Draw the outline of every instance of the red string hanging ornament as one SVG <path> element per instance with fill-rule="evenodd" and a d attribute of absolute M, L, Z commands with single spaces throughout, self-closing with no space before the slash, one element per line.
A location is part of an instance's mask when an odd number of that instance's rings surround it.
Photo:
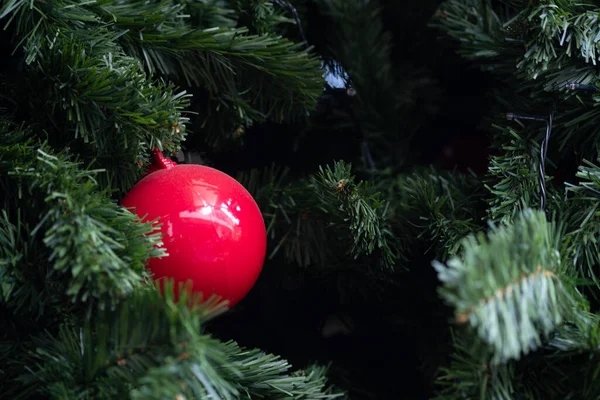
<path fill-rule="evenodd" d="M 251 290 L 261 271 L 266 253 L 266 229 L 260 209 L 251 195 L 241 184 L 227 174 L 207 166 L 192 164 L 179 165 L 163 156 L 162 152 L 156 149 L 154 153 L 154 162 L 147 175 L 134 186 L 121 203 L 146 221 L 158 220 L 163 237 L 163 246 L 168 256 L 150 259 L 148 266 L 155 280 L 172 278 L 178 287 L 178 283 L 189 283 L 193 292 L 202 292 L 204 299 L 214 294 L 228 300 L 230 306 L 236 305 Z"/>

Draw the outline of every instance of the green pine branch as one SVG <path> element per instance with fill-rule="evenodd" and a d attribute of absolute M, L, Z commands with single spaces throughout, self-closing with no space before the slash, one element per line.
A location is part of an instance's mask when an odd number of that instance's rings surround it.
<path fill-rule="evenodd" d="M 310 365 L 303 369 L 290 371 L 291 365 L 286 361 L 275 355 L 267 354 L 257 349 L 249 350 L 241 348 L 233 342 L 228 342 L 229 353 L 232 361 L 240 373 L 240 377 L 231 376 L 232 380 L 237 380 L 240 394 L 238 398 L 250 400 L 258 398 L 263 399 L 285 400 L 290 399 L 337 399 L 343 397 L 343 393 L 328 385 L 327 378 L 328 367 L 316 365 Z"/>
<path fill-rule="evenodd" d="M 489 206 L 488 213 L 491 220 L 501 223 L 512 223 L 523 210 L 539 206 L 540 199 L 539 176 L 539 143 L 532 139 L 546 126 L 536 129 L 536 127 L 529 124 L 525 125 L 519 122 L 520 128 L 508 126 L 493 126 L 501 132 L 496 140 L 501 146 L 500 154 L 491 156 L 487 176 L 488 183 L 486 186 L 492 196 L 488 200 Z"/>
<path fill-rule="evenodd" d="M 505 76 L 514 76 L 514 66 L 522 52 L 520 45 L 521 40 L 518 36 L 511 38 L 509 31 L 511 25 L 505 26 L 497 10 L 491 7 L 490 2 L 485 0 L 448 0 L 442 3 L 435 16 L 430 22 L 431 26 L 438 28 L 450 37 L 458 41 L 460 45 L 457 50 L 464 58 L 477 61 L 481 69 Z"/>
<path fill-rule="evenodd" d="M 107 173 L 99 177 L 102 186 L 126 191 L 137 181 L 151 148 L 158 147 L 170 151 L 178 149 L 185 136 L 186 117 L 181 115 L 189 100 L 185 92 L 177 92 L 173 85 L 149 78 L 135 58 L 125 55 L 117 42 L 124 32 L 113 32 L 80 2 L 59 1 L 32 7 L 23 2 L 6 2 L 0 13 L 14 31 L 16 50 L 22 42 L 27 64 L 20 85 L 22 90 L 30 93 L 27 103 L 19 106 L 37 110 L 48 110 L 43 113 L 33 113 L 30 124 L 44 126 L 52 140 L 51 145 L 56 148 L 70 148 L 83 156 L 86 161 L 95 161 L 97 167 L 106 169 Z"/>
<path fill-rule="evenodd" d="M 600 96 L 596 95 L 577 94 L 572 96 L 562 104 L 562 110 L 557 116 L 554 130 L 555 134 L 553 140 L 556 144 L 554 147 L 558 148 L 561 152 L 573 151 L 577 152 L 580 158 L 591 157 L 595 157 L 598 148 L 600 148 L 600 142 L 596 133 L 596 126 L 595 122 L 600 118 Z M 594 81 L 596 76 L 595 68 L 590 68 L 590 70 L 573 78 L 570 82 L 579 82 L 583 84 L 596 84 L 589 75 L 593 75 Z"/>
<path fill-rule="evenodd" d="M 568 355 L 580 352 L 597 352 L 600 344 L 600 316 L 591 312 L 582 312 L 576 320 L 571 323 L 565 324 L 558 328 L 549 339 L 545 345 L 548 349 Z"/>
<path fill-rule="evenodd" d="M 52 112 L 41 124 L 67 127 L 57 135 L 61 140 L 60 146 L 75 146 L 81 138 L 79 153 L 94 153 L 98 166 L 108 171 L 106 184 L 126 191 L 139 177 L 139 168 L 134 166 L 146 163 L 147 148 L 157 146 L 169 151 L 176 150 L 184 138 L 187 119 L 180 115 L 190 99 L 183 93 L 175 93 L 173 86 L 155 78 L 156 74 L 185 86 L 199 89 L 197 104 L 199 117 L 197 124 L 209 143 L 220 145 L 226 139 L 234 139 L 255 122 L 270 119 L 280 122 L 303 117 L 315 106 L 323 88 L 319 59 L 311 50 L 274 34 L 250 35 L 245 27 L 193 26 L 200 20 L 188 17 L 185 2 L 176 4 L 170 1 L 151 3 L 140 1 L 85 3 L 63 0 L 32 7 L 21 1 L 7 2 L 0 13 L 16 34 L 15 47 L 25 49 L 29 75 L 26 86 L 36 103 L 26 105 L 35 108 L 50 107 Z M 32 82 L 46 82 L 41 99 Z M 202 13 L 197 3 L 193 8 L 194 12 Z"/>
<path fill-rule="evenodd" d="M 101 9 L 114 20 L 114 30 L 128 29 L 121 41 L 130 52 L 137 54 L 140 61 L 145 62 L 151 71 L 160 70 L 166 66 L 154 61 L 153 57 L 176 57 L 173 61 L 182 63 L 186 55 L 203 63 L 193 75 L 188 77 L 192 79 L 191 84 L 202 85 L 212 92 L 218 89 L 228 88 L 223 83 L 233 84 L 232 76 L 227 74 L 235 71 L 234 66 L 244 66 L 266 74 L 277 80 L 277 84 L 283 89 L 309 92 L 314 86 L 323 84 L 318 70 L 319 62 L 317 58 L 306 50 L 301 49 L 303 45 L 294 43 L 273 35 L 247 35 L 248 28 L 227 29 L 215 26 L 200 30 L 187 24 L 183 16 L 184 8 L 165 2 L 163 9 L 140 1 L 132 1 L 122 4 L 111 4 Z M 202 55 L 213 57 L 216 65 L 212 66 L 202 59 Z M 163 73 L 169 74 L 177 72 L 164 69 Z M 212 72 L 202 74 L 201 70 Z M 154 54 L 146 53 L 153 50 Z M 160 25 L 160 30 L 154 27 Z M 201 52 L 199 56 L 194 52 Z"/>
<path fill-rule="evenodd" d="M 230 4 L 221 0 L 177 0 L 177 3 L 185 6 L 186 13 L 189 15 L 189 20 L 191 25 L 199 29 L 204 29 L 218 26 L 224 28 L 235 28 L 238 24 L 238 17 L 233 9 L 226 7 Z"/>
<path fill-rule="evenodd" d="M 384 258 L 383 265 L 392 267 L 396 256 L 392 249 L 393 237 L 387 222 L 387 214 L 388 202 L 382 199 L 381 195 L 371 183 L 361 181 L 356 183 L 351 171 L 351 165 L 340 161 L 335 163 L 333 169 L 329 166 L 320 168 L 318 173 L 311 178 L 312 185 L 323 210 L 331 217 L 327 219 L 337 222 L 342 230 L 349 229 L 352 237 L 352 244 L 348 251 L 349 255 L 355 259 L 364 254 L 371 254 L 378 250 Z M 337 228 L 337 233 L 342 234 L 341 229 Z M 328 209 L 323 206 L 329 205 Z"/>
<path fill-rule="evenodd" d="M 453 333 L 453 350 L 449 364 L 443 367 L 436 381 L 437 391 L 434 400 L 449 400 L 465 398 L 490 399 L 511 399 L 571 398 L 590 399 L 600 396 L 599 371 L 597 367 L 597 361 L 600 327 L 598 316 L 584 311 L 575 323 L 562 325 L 556 329 L 537 351 L 517 361 L 511 361 L 497 365 L 491 363 L 489 349 L 477 343 L 477 339 L 463 331 Z"/>
<path fill-rule="evenodd" d="M 56 279 L 53 269 L 44 268 L 50 252 L 31 233 L 31 227 L 27 226 L 22 211 L 17 211 L 15 224 L 4 209 L 0 219 L 0 304 L 13 314 L 36 321 L 53 316 L 72 307 L 66 294 L 67 290 L 66 282 Z M 5 327 L 6 334 L 12 331 L 9 327 Z"/>
<path fill-rule="evenodd" d="M 600 317 L 596 314 L 586 312 L 575 323 L 564 325 L 556 331 L 545 347 L 550 356 L 539 362 L 549 362 L 555 365 L 552 375 L 546 376 L 542 385 L 548 385 L 549 387 L 558 386 L 563 390 L 559 391 L 565 398 L 568 394 L 574 398 L 592 399 L 600 397 L 600 371 L 597 367 L 597 360 L 600 343 Z"/>
<path fill-rule="evenodd" d="M 555 116 L 552 141 L 551 145 L 563 152 L 574 150 L 584 157 L 592 157 L 597 145 L 594 122 L 598 113 L 596 105 L 600 99 L 596 89 L 600 84 L 597 77 L 595 62 L 596 49 L 595 36 L 597 32 L 595 6 L 591 4 L 559 1 L 525 3 L 510 13 L 504 8 L 495 6 L 493 2 L 482 0 L 448 0 L 443 3 L 431 24 L 459 42 L 459 52 L 463 57 L 476 61 L 481 68 L 493 72 L 505 82 L 509 96 L 503 100 L 505 108 L 499 112 L 512 112 L 523 113 L 527 110 L 541 110 L 546 114 L 550 104 L 555 103 L 559 106 Z M 516 106 L 515 92 L 530 102 L 525 108 Z M 584 92 L 568 89 L 571 84 L 588 86 L 592 89 Z"/>
<path fill-rule="evenodd" d="M 68 142 L 81 138 L 83 142 L 92 144 L 98 157 L 98 166 L 110 170 L 110 176 L 115 179 L 105 183 L 125 190 L 135 183 L 139 176 L 139 170 L 131 168 L 115 171 L 115 166 L 120 168 L 125 164 L 136 165 L 140 160 L 142 154 L 149 154 L 152 148 L 157 147 L 170 151 L 178 149 L 184 138 L 186 120 L 181 113 L 189 102 L 185 92 L 176 93 L 171 85 L 159 82 L 151 83 L 140 69 L 136 60 L 123 54 L 114 43 L 108 33 L 97 32 L 96 36 L 100 43 L 92 47 L 83 43 L 83 39 L 57 38 L 56 43 L 37 57 L 37 68 L 29 70 L 30 78 L 49 83 L 43 100 L 54 105 L 48 118 L 65 127 L 63 132 L 57 132 Z"/>
<path fill-rule="evenodd" d="M 174 302 L 173 284 L 166 286 L 164 297 L 152 286 L 139 289 L 114 309 L 101 311 L 92 322 L 79 327 L 62 325 L 57 336 L 46 332 L 35 339 L 33 348 L 19 363 L 23 371 L 14 390 L 15 398 L 28 398 L 34 395 L 50 398 L 83 399 L 93 397 L 97 399 L 131 398 L 138 399 L 160 399 L 169 398 L 186 399 L 199 398 L 242 399 L 246 398 L 299 399 L 307 398 L 322 399 L 338 398 L 343 394 L 332 392 L 324 377 L 325 368 L 314 367 L 304 372 L 289 373 L 290 365 L 278 357 L 255 350 L 243 349 L 233 342 L 223 343 L 202 332 L 206 322 L 223 312 L 223 304 L 216 297 L 200 302 L 200 298 L 190 297 L 184 291 L 178 302 Z"/>
<path fill-rule="evenodd" d="M 452 362 L 444 370 L 438 381 L 440 389 L 437 399 L 479 398 L 484 399 L 545 398 L 597 398 L 600 393 L 597 377 L 598 321 L 596 315 L 588 313 L 585 303 L 574 288 L 575 282 L 594 297 L 596 292 L 596 274 L 598 264 L 595 222 L 597 211 L 597 166 L 584 161 L 577 175 L 579 182 L 567 185 L 566 197 L 549 184 L 548 210 L 561 225 L 559 233 L 539 212 L 532 213 L 529 208 L 539 206 L 539 145 L 546 127 L 542 124 L 525 121 L 523 127 L 503 126 L 496 142 L 501 151 L 492 157 L 489 170 L 489 216 L 501 226 L 493 228 L 488 236 L 473 236 L 464 241 L 460 259 L 456 258 L 445 267 L 435 264 L 443 284 L 442 295 L 455 309 L 457 322 L 469 327 L 460 331 Z M 559 162 L 561 154 L 574 153 L 580 159 L 597 158 L 596 105 L 598 101 L 596 63 L 597 6 L 588 2 L 504 0 L 513 8 L 498 6 L 493 2 L 482 0 L 448 0 L 441 6 L 434 24 L 459 41 L 461 54 L 496 74 L 505 84 L 506 90 L 498 96 L 498 111 L 545 116 L 553 104 L 556 108 L 547 167 L 553 168 L 553 157 Z M 566 87 L 570 83 L 588 85 L 588 91 L 572 91 Z"/>
<path fill-rule="evenodd" d="M 296 22 L 291 19 L 285 17 L 283 9 L 273 1 L 269 0 L 232 0 L 230 7 L 234 9 L 238 17 L 239 25 L 244 26 L 249 28 L 251 33 L 261 35 L 269 33 L 275 33 L 278 26 L 285 23 Z"/>
<path fill-rule="evenodd" d="M 600 244 L 598 239 L 600 235 L 600 167 L 590 162 L 585 162 L 579 168 L 577 176 L 580 180 L 577 184 L 567 184 L 567 202 L 563 203 L 565 220 L 568 231 L 565 235 L 564 244 L 565 250 L 576 269 L 577 274 L 597 280 L 598 278 L 598 269 L 600 265 Z"/>
<path fill-rule="evenodd" d="M 521 360 L 498 364 L 490 363 L 490 356 L 485 347 L 474 345 L 472 336 L 455 334 L 454 338 L 453 351 L 449 365 L 443 367 L 436 381 L 437 392 L 433 400 L 457 400 L 467 398 L 471 399 L 492 400 L 534 399 L 549 398 L 568 398 L 573 393 L 569 378 L 564 372 L 565 365 L 547 354 L 540 351 Z"/>
<path fill-rule="evenodd" d="M 383 190 L 388 189 L 387 197 L 392 205 L 391 217 L 395 233 L 401 236 L 402 249 L 403 253 L 422 254 L 424 243 L 426 252 L 433 252 L 436 258 L 445 259 L 449 255 L 455 254 L 460 240 L 468 234 L 484 228 L 483 220 L 485 208 L 483 184 L 473 176 L 452 172 L 438 171 L 430 167 L 430 169 L 417 170 L 409 174 L 401 175 L 392 180 L 384 179 L 377 185 Z"/>
<path fill-rule="evenodd" d="M 274 33 L 258 29 L 258 34 L 248 34 L 255 31 L 245 27 L 195 26 L 185 17 L 186 9 L 181 5 L 174 5 L 169 1 L 163 2 L 162 8 L 150 3 L 131 2 L 106 5 L 99 10 L 106 15 L 103 19 L 113 24 L 113 29 L 120 33 L 126 30 L 120 38 L 120 43 L 127 53 L 137 58 L 149 72 L 157 72 L 186 86 L 203 88 L 208 94 L 204 107 L 219 110 L 222 127 L 205 117 L 198 125 L 210 124 L 210 129 L 201 130 L 212 145 L 219 145 L 223 135 L 230 135 L 239 128 L 246 128 L 257 122 L 268 119 L 281 122 L 304 116 L 315 107 L 324 85 L 318 57 L 302 44 L 294 43 Z M 275 12 L 262 10 L 268 14 L 265 21 L 259 22 L 254 18 L 249 21 L 251 29 L 257 24 L 262 25 L 274 18 Z M 230 5 L 238 10 L 249 5 Z M 269 6 L 261 3 L 263 8 Z"/>
<path fill-rule="evenodd" d="M 516 394 L 522 395 L 524 393 L 516 391 L 515 384 L 519 382 L 515 378 L 514 364 L 502 364 L 498 365 L 490 364 L 488 360 L 489 355 L 484 347 L 477 344 L 477 340 L 470 335 L 462 335 L 453 333 L 453 352 L 447 366 L 442 367 L 436 380 L 436 394 L 433 400 L 457 400 L 467 398 L 485 400 L 512 400 Z"/>
<path fill-rule="evenodd" d="M 559 253 L 560 236 L 552 223 L 547 222 L 544 214 L 538 211 L 526 210 L 512 224 L 499 227 L 492 226 L 490 234 L 472 235 L 463 240 L 460 257 L 453 257 L 445 266 L 438 262 L 433 263 L 444 286 L 440 290 L 441 295 L 455 310 L 456 321 L 460 324 L 467 324 L 474 330 L 481 341 L 490 347 L 492 354 L 492 363 L 497 364 L 518 358 L 540 347 L 543 339 L 564 322 L 576 318 L 580 309 L 580 298 L 565 272 L 565 265 Z"/>
<path fill-rule="evenodd" d="M 339 161 L 332 166 L 322 167 L 307 179 L 291 182 L 287 179 L 285 170 L 271 169 L 260 172 L 256 171 L 238 176 L 239 180 L 249 189 L 263 210 L 268 229 L 268 234 L 275 243 L 271 258 L 282 249 L 287 260 L 302 266 L 315 265 L 338 265 L 340 254 L 352 261 L 367 256 L 374 256 L 380 266 L 385 269 L 393 268 L 397 256 L 396 243 L 389 225 L 387 210 L 387 202 L 383 201 L 379 192 L 367 182 L 357 182 L 351 172 L 351 165 Z"/>
<path fill-rule="evenodd" d="M 101 171 L 83 169 L 81 164 L 71 161 L 66 152 L 55 154 L 46 146 L 21 145 L 0 147 L 0 162 L 8 177 L 3 188 L 8 197 L 0 230 L 2 291 L 5 303 L 25 306 L 44 307 L 44 297 L 81 302 L 100 307 L 110 306 L 135 290 L 148 278 L 144 263 L 149 258 L 163 254 L 155 246 L 160 243 L 160 236 L 149 223 L 141 224 L 138 217 L 119 206 L 97 187 L 96 177 Z"/>
<path fill-rule="evenodd" d="M 514 75 L 514 64 L 522 74 L 517 76 L 530 80 L 534 80 L 549 71 L 558 74 L 570 73 L 573 66 L 572 60 L 580 60 L 579 67 L 584 67 L 586 63 L 595 65 L 597 48 L 596 38 L 598 34 L 596 6 L 590 3 L 555 0 L 539 2 L 529 2 L 511 12 L 489 0 L 447 0 L 440 7 L 432 24 L 460 42 L 459 52 L 465 57 L 480 62 L 484 68 L 510 76 Z"/>
<path fill-rule="evenodd" d="M 568 58 L 576 57 L 594 65 L 598 57 L 598 48 L 597 38 L 600 33 L 598 21 L 597 6 L 591 3 L 581 2 L 567 2 L 563 0 L 551 0 L 542 2 L 530 11 L 527 16 L 529 20 L 537 22 L 531 27 L 529 34 L 535 38 L 527 44 L 527 50 L 518 67 L 526 71 L 532 78 L 536 78 L 538 74 L 549 69 L 553 70 L 562 65 Z"/>
<path fill-rule="evenodd" d="M 40 267 L 44 263 L 47 252 L 39 241 L 31 240 L 30 232 L 38 221 L 32 221 L 30 225 L 15 199 L 18 195 L 18 191 L 8 174 L 14 170 L 15 160 L 30 158 L 32 149 L 20 143 L 27 143 L 32 133 L 6 120 L 0 118 L 0 191 L 6 196 L 2 200 L 2 210 L 0 218 L 0 306 L 18 315 L 24 315 L 31 320 L 37 320 L 43 315 L 51 315 L 56 308 L 60 308 L 60 291 L 47 279 L 45 275 L 38 272 Z M 8 335 L 12 328 L 7 326 L 3 332 Z"/>
<path fill-rule="evenodd" d="M 323 219 L 313 218 L 314 206 L 314 196 L 306 190 L 305 182 L 301 182 L 296 185 L 292 184 L 288 174 L 288 169 L 273 165 L 262 170 L 255 169 L 238 174 L 236 178 L 252 195 L 259 205 L 267 226 L 267 234 L 270 240 L 274 245 L 269 255 L 271 259 L 281 252 L 283 252 L 285 259 L 300 266 L 319 265 L 327 265 L 328 255 L 327 236 Z"/>

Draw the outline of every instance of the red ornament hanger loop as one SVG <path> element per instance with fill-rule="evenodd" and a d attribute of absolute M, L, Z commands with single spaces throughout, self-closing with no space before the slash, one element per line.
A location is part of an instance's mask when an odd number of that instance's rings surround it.
<path fill-rule="evenodd" d="M 175 162 L 167 158 L 163 155 L 162 151 L 157 148 L 154 148 L 153 152 L 154 160 L 154 165 L 155 165 L 157 169 L 167 169 L 177 165 Z"/>
<path fill-rule="evenodd" d="M 173 167 L 178 165 L 177 163 L 171 160 L 164 156 L 161 150 L 155 147 L 152 152 L 153 154 L 153 162 L 147 169 L 147 174 L 150 174 L 156 171 L 161 170 L 169 169 Z"/>

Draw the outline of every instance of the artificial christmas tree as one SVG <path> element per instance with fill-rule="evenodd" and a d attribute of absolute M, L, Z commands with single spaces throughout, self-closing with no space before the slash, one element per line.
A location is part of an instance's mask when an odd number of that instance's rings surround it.
<path fill-rule="evenodd" d="M 596 133 L 598 4 L 555 0 L 515 1 L 473 0 L 421 1 L 361 0 L 268 1 L 264 0 L 137 1 L 5 0 L 0 3 L 2 62 L 0 66 L 0 361 L 0 398 L 100 399 L 299 399 L 556 398 L 597 399 L 600 395 L 596 358 L 598 335 L 598 150 Z M 162 231 L 122 206 L 125 197 L 147 172 L 155 148 L 179 164 L 199 163 L 235 178 L 256 201 L 267 232 L 265 263 L 252 289 L 231 308 L 212 292 L 182 290 L 174 280 L 154 285 L 151 262 L 168 258 Z M 258 241 L 252 252 L 265 255 L 264 241 Z M 235 268 L 247 261 L 235 254 Z"/>

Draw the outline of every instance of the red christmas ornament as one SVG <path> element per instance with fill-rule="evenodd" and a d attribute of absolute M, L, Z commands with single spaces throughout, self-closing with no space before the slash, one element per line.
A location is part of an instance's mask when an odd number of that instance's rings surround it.
<path fill-rule="evenodd" d="M 202 292 L 205 298 L 215 293 L 228 301 L 230 306 L 236 305 L 250 290 L 260 274 L 266 254 L 266 231 L 264 221 L 258 206 L 248 191 L 237 181 L 223 172 L 201 165 L 179 165 L 165 158 L 160 151 L 155 150 L 155 167 L 140 181 L 135 185 L 122 201 L 124 207 L 133 208 L 136 214 L 148 221 L 158 218 L 163 236 L 163 246 L 169 256 L 150 259 L 148 267 L 156 280 L 163 278 L 171 278 L 177 283 L 191 281 L 192 292 Z"/>

